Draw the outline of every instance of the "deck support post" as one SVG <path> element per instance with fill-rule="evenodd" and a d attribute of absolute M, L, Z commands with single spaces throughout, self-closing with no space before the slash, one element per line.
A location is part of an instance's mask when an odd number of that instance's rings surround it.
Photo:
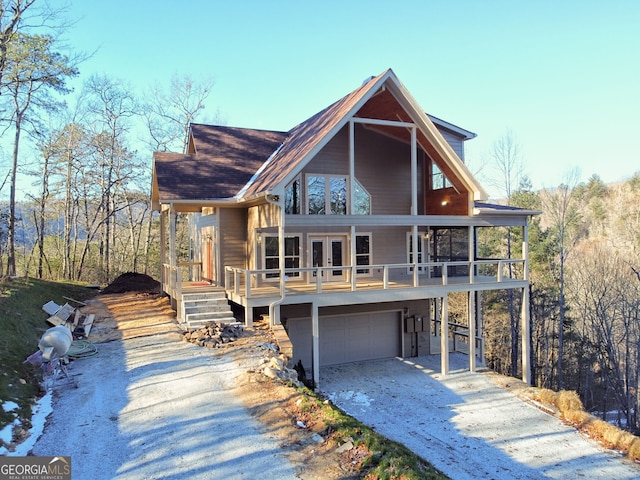
<path fill-rule="evenodd" d="M 476 312 L 475 291 L 468 291 L 468 327 L 469 325 L 468 333 L 469 355 L 469 368 L 471 372 L 476 372 Z"/>
<path fill-rule="evenodd" d="M 530 307 L 529 309 L 530 295 L 529 288 L 525 287 L 522 291 L 522 306 L 521 317 L 522 347 L 521 345 L 522 356 L 521 360 L 522 366 L 522 379 L 525 384 L 531 385 L 532 378 L 531 377 L 530 354 L 531 335 L 530 332 Z"/>
<path fill-rule="evenodd" d="M 315 302 L 311 304 L 312 312 L 312 358 L 313 380 L 315 384 L 316 388 L 318 388 L 319 384 L 320 360 L 319 343 L 319 310 L 317 305 Z"/>
<path fill-rule="evenodd" d="M 482 311 L 483 311 L 482 302 L 483 298 L 480 292 L 477 292 L 476 297 L 476 308 L 477 330 L 477 335 L 480 339 L 479 348 L 479 352 L 478 356 L 480 359 L 482 365 L 485 366 L 486 364 L 485 352 L 484 343 L 483 318 Z"/>
<path fill-rule="evenodd" d="M 162 274 L 161 275 L 161 293 L 163 296 L 167 295 L 168 286 L 169 280 L 168 276 L 170 273 L 164 268 L 167 262 L 166 253 L 166 215 L 165 211 L 161 209 L 159 217 L 160 223 L 160 266 Z"/>
<path fill-rule="evenodd" d="M 244 310 L 244 321 L 245 327 L 250 328 L 254 327 L 253 326 L 253 307 L 247 305 Z"/>
<path fill-rule="evenodd" d="M 441 326 L 441 373 L 443 376 L 449 374 L 449 337 L 448 333 L 449 329 L 448 320 L 448 294 L 445 294 L 442 298 L 442 316 L 440 324 Z"/>
<path fill-rule="evenodd" d="M 526 384 L 531 385 L 532 380 L 531 376 L 530 353 L 531 340 L 530 323 L 530 285 L 528 284 L 523 290 L 522 294 L 521 327 L 522 344 L 521 348 L 522 356 L 521 360 L 522 366 L 522 379 Z M 529 233 L 528 223 L 523 228 L 523 233 L 522 256 L 524 260 L 524 270 L 523 275 L 525 280 L 529 283 L 529 265 L 528 261 L 529 241 L 528 237 Z"/>

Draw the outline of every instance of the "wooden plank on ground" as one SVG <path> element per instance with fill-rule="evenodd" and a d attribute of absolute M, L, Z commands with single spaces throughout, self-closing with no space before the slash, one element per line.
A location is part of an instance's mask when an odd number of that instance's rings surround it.
<path fill-rule="evenodd" d="M 69 297 L 63 296 L 64 299 L 72 302 L 82 306 L 86 306 L 87 304 L 81 301 L 79 301 Z"/>
<path fill-rule="evenodd" d="M 43 305 L 42 309 L 51 316 L 55 315 L 59 310 L 60 310 L 61 306 L 56 304 L 54 301 L 50 301 Z"/>
<path fill-rule="evenodd" d="M 64 325 L 66 324 L 66 320 L 64 320 L 54 315 L 52 316 L 50 316 L 46 321 L 54 326 Z"/>
<path fill-rule="evenodd" d="M 75 308 L 70 305 L 67 303 L 63 305 L 59 311 L 55 313 L 55 316 L 64 320 L 67 321 L 75 311 Z"/>
<path fill-rule="evenodd" d="M 95 318 L 95 314 L 89 314 L 84 318 L 83 322 L 83 326 L 85 333 L 85 337 L 88 338 Z"/>
<path fill-rule="evenodd" d="M 73 323 L 73 328 L 71 328 L 72 332 L 74 330 L 77 325 L 78 325 L 82 314 L 81 314 L 80 310 L 76 310 Z"/>

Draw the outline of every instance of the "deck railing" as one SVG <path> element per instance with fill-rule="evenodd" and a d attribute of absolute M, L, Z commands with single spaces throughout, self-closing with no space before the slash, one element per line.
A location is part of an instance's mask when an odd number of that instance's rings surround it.
<path fill-rule="evenodd" d="M 431 262 L 414 265 L 409 263 L 399 264 L 288 268 L 284 270 L 287 295 L 345 291 L 382 290 L 423 287 L 439 285 L 452 285 L 486 283 L 501 283 L 511 280 L 524 280 L 524 259 L 492 259 L 488 260 L 444 262 Z M 227 266 L 225 270 L 225 289 L 237 295 L 252 298 L 275 296 L 280 295 L 279 269 L 259 269 L 251 270 Z"/>
<path fill-rule="evenodd" d="M 162 265 L 162 290 L 173 298 L 178 298 L 181 296 L 182 288 L 182 284 L 189 281 L 201 281 L 201 262 L 179 262 L 176 266 L 172 266 L 166 263 Z"/>

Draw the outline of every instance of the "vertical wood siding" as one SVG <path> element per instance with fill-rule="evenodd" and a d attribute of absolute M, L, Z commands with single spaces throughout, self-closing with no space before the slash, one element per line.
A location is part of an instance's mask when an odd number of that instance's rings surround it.
<path fill-rule="evenodd" d="M 220 258 L 223 266 L 231 266 L 243 268 L 247 268 L 247 253 L 246 249 L 247 231 L 247 211 L 243 209 L 220 209 L 220 226 L 218 236 L 220 243 Z"/>

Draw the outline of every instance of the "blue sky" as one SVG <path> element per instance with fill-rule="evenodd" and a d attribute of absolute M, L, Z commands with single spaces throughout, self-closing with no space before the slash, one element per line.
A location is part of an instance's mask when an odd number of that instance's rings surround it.
<path fill-rule="evenodd" d="M 562 182 L 570 170 L 578 168 L 584 181 L 596 173 L 606 182 L 622 181 L 640 170 L 640 154 L 635 142 L 640 126 L 640 1 L 634 1 L 430 1 L 247 1 L 71 0 L 70 16 L 79 20 L 66 37 L 73 49 L 97 53 L 80 67 L 82 80 L 97 72 L 124 80 L 140 91 L 157 81 L 167 86 L 172 73 L 214 77 L 216 84 L 206 106 L 210 116 L 219 109 L 229 126 L 287 130 L 359 86 L 365 78 L 391 68 L 420 104 L 429 113 L 479 134 L 477 138 L 467 143 L 467 159 L 474 172 L 485 162 L 494 142 L 511 130 L 518 142 L 534 188 L 551 187 Z M 492 174 L 487 166 L 478 177 Z"/>

